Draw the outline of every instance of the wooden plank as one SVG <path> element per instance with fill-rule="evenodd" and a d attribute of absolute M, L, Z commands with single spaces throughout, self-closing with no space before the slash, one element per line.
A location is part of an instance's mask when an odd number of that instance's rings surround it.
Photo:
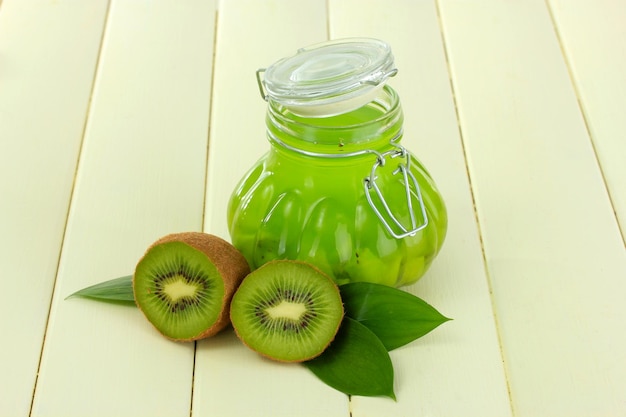
<path fill-rule="evenodd" d="M 107 25 L 64 244 L 32 412 L 32 416 L 189 416 L 195 344 L 178 344 L 167 340 L 155 331 L 136 308 L 77 299 L 63 300 L 68 294 L 85 286 L 130 273 L 150 242 L 167 233 L 201 229 L 204 204 L 204 189 L 215 12 L 213 2 L 202 0 L 182 2 L 171 0 L 112 2 Z"/>
<path fill-rule="evenodd" d="M 546 5 L 543 1 L 508 2 L 496 1 L 471 2 L 450 0 L 439 2 L 461 125 L 481 228 L 514 409 L 515 416 L 623 416 L 626 387 L 626 334 L 620 330 L 626 318 L 626 307 L 622 299 L 625 292 L 626 262 L 624 248 L 612 209 Z"/>
<path fill-rule="evenodd" d="M 220 4 L 217 39 L 213 103 L 212 110 L 205 230 L 228 238 L 226 219 L 227 202 L 236 184 L 254 162 L 270 148 L 265 135 L 264 119 L 266 103 L 260 97 L 255 77 L 255 71 L 295 52 L 299 47 L 326 40 L 326 11 L 324 2 L 312 0 L 294 2 L 289 0 L 272 1 L 230 0 Z M 280 416 L 347 417 L 349 413 L 347 397 L 326 386 L 302 366 L 278 364 L 262 358 L 237 341 L 231 330 L 213 339 L 198 343 L 193 401 L 193 414 L 201 416 L 226 415 L 230 417 Z"/>
<path fill-rule="evenodd" d="M 626 142 L 623 137 L 626 130 L 626 119 L 622 113 L 626 106 L 626 36 L 624 25 L 626 21 L 626 3 L 612 0 L 591 0 L 565 1 L 553 0 L 549 3 L 563 49 L 569 64 L 580 102 L 587 124 L 611 197 L 615 212 L 621 226 L 622 237 L 626 240 Z"/>
<path fill-rule="evenodd" d="M 76 2 L 61 0 L 57 2 L 5 0 L 0 8 L 0 262 L 3 268 L 2 289 L 4 296 L 0 308 L 0 329 L 5 341 L 0 350 L 0 414 L 10 416 L 27 416 L 29 411 L 69 204 L 70 197 L 107 7 L 107 0 Z"/>
<path fill-rule="evenodd" d="M 266 103 L 261 98 L 256 79 L 256 69 L 268 66 L 278 59 L 294 54 L 298 48 L 314 43 L 325 41 L 327 37 L 325 8 L 321 1 L 311 0 L 294 4 L 286 0 L 270 1 L 236 0 L 222 3 L 220 7 L 218 46 L 216 53 L 214 103 L 211 124 L 211 135 L 205 228 L 225 238 L 229 237 L 226 222 L 226 203 L 238 181 L 245 173 L 269 148 L 265 133 L 265 115 Z M 255 35 L 250 37 L 250 28 L 255 28 Z"/>
<path fill-rule="evenodd" d="M 363 1 L 330 1 L 329 12 L 331 37 L 370 36 L 382 39 L 391 44 L 399 74 L 388 82 L 399 92 L 405 116 L 403 144 L 415 153 L 431 172 L 446 201 L 450 220 L 448 234 L 441 254 L 425 277 L 407 290 L 423 298 L 454 319 L 426 337 L 392 353 L 396 374 L 397 403 L 384 399 L 352 397 L 352 417 L 377 416 L 506 416 L 511 414 L 506 383 L 493 315 L 462 147 L 460 139 L 437 14 L 434 2 L 416 2 L 408 0 L 384 1 L 366 1 L 367 7 L 362 7 Z"/>

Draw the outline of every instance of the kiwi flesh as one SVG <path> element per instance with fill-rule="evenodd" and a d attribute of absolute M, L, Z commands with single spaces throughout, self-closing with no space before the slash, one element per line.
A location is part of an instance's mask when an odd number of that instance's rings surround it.
<path fill-rule="evenodd" d="M 138 263 L 133 276 L 133 291 L 136 304 L 153 326 L 165 336 L 173 340 L 184 341 L 198 340 L 214 335 L 229 324 L 229 314 L 230 302 L 236 289 L 250 270 L 247 262 L 241 253 L 229 243 L 214 235 L 197 232 L 174 233 L 163 237 L 152 244 Z"/>
<path fill-rule="evenodd" d="M 231 321 L 237 335 L 245 345 L 264 356 L 282 362 L 300 362 L 311 359 L 321 354 L 334 339 L 343 318 L 344 310 L 338 287 L 330 277 L 311 265 L 300 261 L 284 260 L 277 260 L 265 264 L 245 278 L 233 297 L 230 311 Z"/>

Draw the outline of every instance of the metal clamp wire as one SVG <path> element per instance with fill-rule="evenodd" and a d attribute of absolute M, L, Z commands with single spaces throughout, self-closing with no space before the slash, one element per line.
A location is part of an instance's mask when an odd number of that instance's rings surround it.
<path fill-rule="evenodd" d="M 291 151 L 310 157 L 337 159 L 371 154 L 375 155 L 375 161 L 368 177 L 364 177 L 364 190 L 368 203 L 385 228 L 394 238 L 401 239 L 413 235 L 428 226 L 429 222 L 420 187 L 417 180 L 410 169 L 411 154 L 404 147 L 397 143 L 402 135 L 402 130 L 390 140 L 390 144 L 397 149 L 381 152 L 372 149 L 368 149 L 347 153 L 337 154 L 321 153 L 305 150 L 288 144 L 279 139 L 274 133 L 268 130 L 267 134 L 270 141 Z M 377 183 L 376 171 L 379 167 L 384 166 L 388 157 L 393 158 L 401 157 L 405 158 L 406 162 L 398 164 L 398 168 L 393 171 L 392 175 L 402 174 L 407 205 L 410 215 L 410 228 L 405 227 L 394 214 Z M 413 187 L 419 204 L 423 222 L 418 226 L 414 211 L 411 184 Z M 400 233 L 394 230 L 371 196 L 371 189 L 373 189 L 381 203 L 388 218 L 400 229 Z"/>
<path fill-rule="evenodd" d="M 364 179 L 364 188 L 367 200 L 373 210 L 388 232 L 395 238 L 400 239 L 408 236 L 412 236 L 427 226 L 429 222 L 420 187 L 415 177 L 410 170 L 410 155 L 405 148 L 395 144 L 400 150 L 387 152 L 382 155 L 387 156 L 388 154 L 392 158 L 403 156 L 407 159 L 405 164 L 399 164 L 397 169 L 392 172 L 393 175 L 402 174 L 405 187 L 407 206 L 410 214 L 411 228 L 407 229 L 393 213 L 376 182 L 375 170 L 380 166 L 384 166 L 384 159 L 377 161 L 373 167 L 370 176 Z M 413 205 L 411 191 L 411 183 L 415 190 L 421 213 L 424 220 L 420 225 L 417 225 Z M 402 233 L 397 233 L 391 226 L 383 214 L 374 202 L 370 192 L 373 188 L 388 217 L 400 229 Z"/>

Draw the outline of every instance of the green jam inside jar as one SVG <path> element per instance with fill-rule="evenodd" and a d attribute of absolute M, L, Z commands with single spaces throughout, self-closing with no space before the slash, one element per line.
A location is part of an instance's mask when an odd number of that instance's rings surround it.
<path fill-rule="evenodd" d="M 351 112 L 330 117 L 314 118 L 298 117 L 280 105 L 270 102 L 267 119 L 271 149 L 249 171 L 235 189 L 228 206 L 228 224 L 233 244 L 242 252 L 253 269 L 273 259 L 293 259 L 309 262 L 333 277 L 338 284 L 359 281 L 379 283 L 395 287 L 414 283 L 424 274 L 441 248 L 447 230 L 447 218 L 445 205 L 430 175 L 415 157 L 394 154 L 402 134 L 402 114 L 397 95 L 386 85 L 380 99 Z M 427 225 L 412 235 L 400 238 L 392 236 L 382 220 L 393 226 L 393 219 L 383 211 L 383 200 L 402 225 L 411 225 L 411 210 L 416 221 Z M 406 178 L 398 172 L 399 165 L 408 163 L 409 169 L 418 183 L 427 219 L 422 216 L 416 190 L 406 185 Z M 373 175 L 383 199 L 371 192 L 384 219 L 379 217 L 366 195 L 365 178 Z M 384 153 L 388 155 L 373 172 L 373 167 Z M 407 202 L 407 189 L 412 203 Z"/>

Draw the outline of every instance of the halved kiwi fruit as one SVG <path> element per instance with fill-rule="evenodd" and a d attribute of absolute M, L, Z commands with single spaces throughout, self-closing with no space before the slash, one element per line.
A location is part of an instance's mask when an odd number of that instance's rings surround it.
<path fill-rule="evenodd" d="M 215 334 L 228 325 L 230 302 L 235 291 L 243 279 L 249 272 L 249 266 L 243 255 L 229 243 L 214 235 L 196 232 L 169 234 L 151 245 L 137 265 L 133 277 L 133 290 L 136 303 L 149 321 L 165 336 L 173 340 L 186 341 L 201 339 Z"/>
<path fill-rule="evenodd" d="M 335 337 L 343 318 L 344 310 L 338 287 L 330 277 L 309 264 L 297 261 L 279 260 L 267 263 L 246 277 L 233 297 L 230 310 L 231 321 L 237 335 L 248 347 L 269 358 L 285 362 L 299 362 L 311 359 L 321 354 Z"/>

